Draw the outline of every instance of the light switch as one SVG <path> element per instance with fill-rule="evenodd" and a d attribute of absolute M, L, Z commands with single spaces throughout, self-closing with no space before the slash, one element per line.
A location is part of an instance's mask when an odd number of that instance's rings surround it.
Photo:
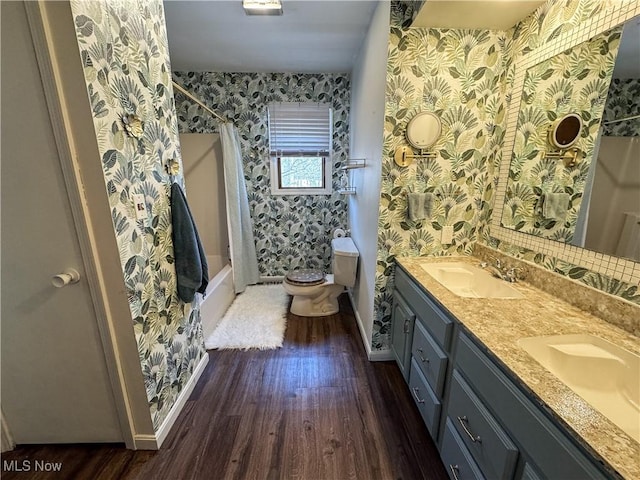
<path fill-rule="evenodd" d="M 443 226 L 441 233 L 441 243 L 444 244 L 449 244 L 453 243 L 453 226 L 449 225 L 447 226 Z"/>
<path fill-rule="evenodd" d="M 139 220 L 146 220 L 148 217 L 147 209 L 145 200 L 145 196 L 142 194 L 133 194 L 132 196 L 134 204 L 134 208 L 136 213 L 136 218 Z"/>

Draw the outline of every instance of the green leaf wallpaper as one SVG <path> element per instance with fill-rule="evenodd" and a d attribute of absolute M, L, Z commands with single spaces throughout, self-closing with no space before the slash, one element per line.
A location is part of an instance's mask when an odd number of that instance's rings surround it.
<path fill-rule="evenodd" d="M 502 223 L 504 227 L 566 243 L 572 242 L 590 164 L 592 160 L 621 35 L 621 26 L 529 68 L 526 73 L 507 188 L 506 207 L 503 212 Z M 585 156 L 575 167 L 565 167 L 562 161 L 544 156 L 545 152 L 553 150 L 547 139 L 549 126 L 556 120 L 570 113 L 575 113 L 583 120 L 583 127 L 579 138 L 575 145 Z M 536 205 L 542 193 L 565 193 L 570 195 L 569 205 L 565 218 L 546 218 L 536 212 Z"/>
<path fill-rule="evenodd" d="M 188 314 L 176 293 L 176 274 L 172 263 L 173 253 L 169 196 L 170 180 L 163 167 L 168 160 L 180 157 L 175 111 L 172 93 L 169 59 L 162 2 L 143 2 L 132 0 L 76 1 L 71 3 L 87 88 L 93 115 L 104 175 L 129 303 L 154 429 L 158 429 L 205 352 L 198 307 L 193 308 Z M 136 220 L 132 194 L 144 194 L 149 212 L 147 221 Z M 134 115 L 141 119 L 143 128 L 140 138 L 128 134 L 122 119 L 126 115 Z"/>
<path fill-rule="evenodd" d="M 349 138 L 350 79 L 348 75 L 337 74 L 175 72 L 176 81 L 205 102 L 210 108 L 234 122 L 239 132 L 244 168 L 260 273 L 264 276 L 279 276 L 297 268 L 315 268 L 330 272 L 331 250 L 330 241 L 335 228 L 347 229 L 347 208 L 346 197 L 337 193 L 330 195 L 298 195 L 294 196 L 272 195 L 270 189 L 270 167 L 268 133 L 267 106 L 269 102 L 313 102 L 330 103 L 333 109 L 333 183 L 334 193 L 339 187 L 340 168 L 346 160 Z M 176 103 L 179 132 L 198 133 L 217 132 L 217 122 L 188 99 L 178 93 Z"/>
<path fill-rule="evenodd" d="M 421 256 L 471 253 L 473 244 L 483 235 L 490 217 L 494 176 L 501 159 L 501 147 L 504 134 L 503 120 L 505 111 L 503 68 L 500 54 L 505 38 L 500 32 L 461 30 L 443 30 L 405 27 L 411 17 L 413 5 L 403 2 L 393 2 L 388 53 L 386 99 L 381 192 L 379 212 L 377 269 L 375 287 L 373 349 L 388 349 L 393 282 L 393 264 L 395 256 Z M 393 154 L 397 147 L 407 145 L 405 134 L 407 124 L 416 114 L 424 111 L 436 113 L 442 124 L 442 133 L 433 148 L 437 158 L 417 159 L 408 168 L 395 165 Z M 406 193 L 410 191 L 436 194 L 431 219 L 415 222 L 408 219 Z M 454 240 L 450 246 L 440 242 L 442 226 L 454 226 Z"/>

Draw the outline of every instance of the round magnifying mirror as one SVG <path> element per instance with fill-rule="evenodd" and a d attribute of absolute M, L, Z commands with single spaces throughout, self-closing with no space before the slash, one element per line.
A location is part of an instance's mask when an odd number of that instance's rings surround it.
<path fill-rule="evenodd" d="M 407 139 L 414 148 L 421 149 L 425 149 L 431 147 L 436 141 L 440 135 L 441 131 L 441 123 L 439 119 L 435 114 L 428 112 L 424 112 L 418 114 L 412 118 L 408 124 L 406 132 Z"/>
<path fill-rule="evenodd" d="M 557 148 L 566 149 L 575 143 L 579 138 L 583 123 L 581 117 L 574 113 L 570 113 L 558 120 L 549 131 L 549 142 Z"/>

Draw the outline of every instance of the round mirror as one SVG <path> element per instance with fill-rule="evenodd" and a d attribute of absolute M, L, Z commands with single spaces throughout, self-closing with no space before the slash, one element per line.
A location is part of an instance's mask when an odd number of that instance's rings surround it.
<path fill-rule="evenodd" d="M 566 115 L 557 121 L 551 128 L 549 132 L 549 142 L 554 146 L 561 149 L 566 149 L 575 143 L 579 139 L 582 126 L 582 120 L 579 115 L 572 113 Z"/>
<path fill-rule="evenodd" d="M 439 119 L 435 114 L 428 112 L 424 112 L 418 114 L 412 118 L 408 124 L 406 132 L 407 139 L 412 146 L 418 149 L 424 149 L 428 148 L 434 144 L 440 135 L 441 131 L 441 123 Z"/>

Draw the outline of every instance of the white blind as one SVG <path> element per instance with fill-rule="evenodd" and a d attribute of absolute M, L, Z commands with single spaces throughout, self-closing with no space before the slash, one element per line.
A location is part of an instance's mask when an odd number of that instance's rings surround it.
<path fill-rule="evenodd" d="M 332 112 L 329 104 L 315 103 L 283 103 L 272 103 L 268 104 L 270 151 L 272 156 L 329 156 L 332 142 Z"/>

